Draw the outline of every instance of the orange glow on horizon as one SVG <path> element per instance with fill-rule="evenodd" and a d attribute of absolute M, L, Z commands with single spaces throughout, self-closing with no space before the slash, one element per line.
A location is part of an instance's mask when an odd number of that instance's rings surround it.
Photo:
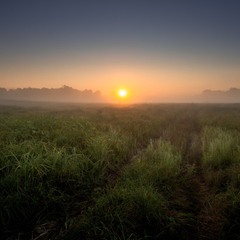
<path fill-rule="evenodd" d="M 112 99 L 108 99 L 112 102 L 119 103 L 130 103 L 132 99 L 131 100 L 130 92 L 129 88 L 123 87 L 116 87 L 114 91 L 114 96 L 113 94 Z"/>
<path fill-rule="evenodd" d="M 227 68 L 220 71 L 217 69 L 204 69 L 198 68 L 180 67 L 173 65 L 158 65 L 153 63 L 152 65 L 118 64 L 105 63 L 93 65 L 82 65 L 77 61 L 70 65 L 58 64 L 45 66 L 24 64 L 19 66 L 13 65 L 6 67 L 0 66 L 0 70 L 1 86 L 8 89 L 13 88 L 22 88 L 27 87 L 40 88 L 44 87 L 49 88 L 57 88 L 66 85 L 79 90 L 90 89 L 94 92 L 100 90 L 105 102 L 116 103 L 122 103 L 126 104 L 142 102 L 158 102 L 185 101 L 189 101 L 196 96 L 200 95 L 203 90 L 208 89 L 215 89 L 224 90 L 234 86 L 239 86 L 239 79 L 240 73 L 239 69 L 233 69 Z M 224 81 L 224 79 L 232 79 L 231 83 Z"/>

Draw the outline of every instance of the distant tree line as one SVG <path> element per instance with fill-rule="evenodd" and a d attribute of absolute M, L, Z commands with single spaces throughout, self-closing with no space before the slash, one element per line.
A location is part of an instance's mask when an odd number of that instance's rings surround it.
<path fill-rule="evenodd" d="M 93 92 L 92 90 L 88 90 L 88 89 L 81 91 L 65 85 L 60 88 L 22 88 L 10 89 L 8 90 L 4 88 L 0 88 L 0 99 L 7 100 L 11 100 L 34 101 L 40 101 L 73 102 L 96 102 L 103 101 L 100 91 Z"/>
<path fill-rule="evenodd" d="M 203 91 L 202 95 L 201 97 L 202 101 L 206 102 L 210 102 L 229 103 L 240 103 L 240 89 L 236 88 L 230 88 L 229 90 L 225 91 L 219 91 L 207 90 Z"/>

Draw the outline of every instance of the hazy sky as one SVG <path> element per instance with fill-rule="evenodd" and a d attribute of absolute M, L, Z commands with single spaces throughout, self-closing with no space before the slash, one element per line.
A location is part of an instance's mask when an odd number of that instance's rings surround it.
<path fill-rule="evenodd" d="M 231 87 L 240 87 L 240 0 L 234 0 L 100 0 L 20 0 L 0 0 L 0 87 L 12 88 L 23 87 L 60 87 L 65 84 L 81 90 L 85 89 L 100 90 L 105 97 L 111 98 L 115 90 L 120 87 L 126 87 L 131 93 L 132 101 L 172 100 L 201 93 L 205 89 L 211 89 L 226 90 Z"/>

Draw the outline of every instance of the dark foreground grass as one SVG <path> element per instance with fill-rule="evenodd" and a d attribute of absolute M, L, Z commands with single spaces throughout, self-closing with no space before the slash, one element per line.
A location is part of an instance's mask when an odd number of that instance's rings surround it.
<path fill-rule="evenodd" d="M 219 232 L 218 239 L 240 239 L 240 187 L 240 133 L 234 129 L 225 129 L 217 127 L 205 127 L 203 134 L 203 162 L 204 176 L 208 185 L 211 190 L 211 195 L 205 198 L 209 205 L 205 210 L 210 212 L 209 215 L 213 215 L 214 210 L 214 215 L 218 215 Z"/>
<path fill-rule="evenodd" d="M 72 212 L 81 210 L 74 208 L 74 204 L 89 201 L 91 195 L 95 188 L 101 188 L 106 183 L 109 173 L 116 171 L 127 160 L 129 153 L 135 148 L 131 143 L 130 138 L 109 127 L 103 127 L 94 125 L 85 120 L 77 118 L 57 118 L 45 116 L 28 116 L 26 117 L 9 117 L 0 119 L 1 131 L 1 169 L 1 180 L 0 184 L 1 190 L 1 226 L 3 231 L 7 234 L 27 231 L 33 228 L 36 223 L 53 220 L 64 223 L 66 216 Z"/>
<path fill-rule="evenodd" d="M 123 174 L 119 179 L 117 184 L 104 195 L 96 199 L 95 206 L 89 209 L 81 218 L 76 220 L 72 227 L 69 229 L 68 234 L 64 236 L 64 239 L 178 239 L 184 239 L 186 236 L 186 231 L 194 222 L 193 217 L 190 213 L 176 208 L 186 203 L 178 203 L 180 195 L 178 195 L 179 181 L 181 170 L 181 155 L 169 143 L 159 139 L 157 142 L 150 142 L 145 151 L 134 157 L 131 164 L 126 168 Z"/>
<path fill-rule="evenodd" d="M 62 105 L 18 107 L 0 107 L 0 186 L 1 190 L 0 207 L 1 239 L 10 239 L 131 239 L 238 239 L 240 235 L 239 229 L 240 203 L 240 146 L 240 105 L 195 105 L 173 104 L 153 105 L 148 104 L 131 106 L 87 105 Z M 198 225 L 202 226 L 200 235 Z"/>

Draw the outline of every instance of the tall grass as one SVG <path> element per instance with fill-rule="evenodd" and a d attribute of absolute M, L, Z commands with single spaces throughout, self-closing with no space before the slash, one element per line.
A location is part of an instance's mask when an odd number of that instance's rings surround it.
<path fill-rule="evenodd" d="M 206 181 L 212 192 L 212 196 L 208 196 L 212 211 L 217 212 L 221 212 L 221 217 L 218 221 L 221 227 L 218 231 L 222 239 L 238 239 L 240 233 L 239 229 L 240 225 L 239 223 L 240 209 L 240 150 L 239 146 L 240 142 L 240 136 L 238 131 L 232 129 L 228 130 L 217 127 L 206 127 L 203 132 L 203 162 L 204 174 Z"/>
<path fill-rule="evenodd" d="M 159 188 L 163 185 L 163 187 L 171 181 L 175 181 L 180 172 L 181 156 L 169 143 L 161 140 L 155 141 L 157 142 L 150 141 L 149 145 L 147 146 L 146 151 L 142 152 L 135 160 L 133 164 L 124 175 L 125 179 L 135 182 L 137 180 L 138 184 L 142 182 L 149 185 L 152 185 Z"/>
<path fill-rule="evenodd" d="M 236 139 L 233 133 L 229 131 L 227 131 L 217 127 L 207 127 L 204 129 L 203 136 L 203 167 L 206 168 L 212 168 L 221 169 L 229 166 L 235 162 L 236 161 L 235 154 L 235 150 Z"/>
<path fill-rule="evenodd" d="M 146 150 L 134 158 L 132 164 L 125 168 L 124 172 L 113 189 L 109 190 L 106 194 L 96 199 L 96 203 L 93 208 L 89 208 L 85 215 L 75 222 L 69 232 L 65 235 L 65 239 L 77 238 L 118 239 L 156 239 L 160 238 L 166 239 L 179 236 L 186 225 L 190 224 L 191 220 L 191 216 L 189 213 L 179 212 L 171 208 L 168 202 L 169 195 L 175 191 L 178 185 L 177 183 L 181 168 L 181 157 L 168 142 L 160 140 L 156 142 L 151 141 Z"/>
<path fill-rule="evenodd" d="M 104 186 L 107 180 L 109 172 L 117 171 L 120 166 L 124 164 L 127 159 L 132 147 L 130 139 L 111 127 L 103 128 L 80 118 L 68 118 L 44 116 L 31 116 L 21 117 L 8 117 L 8 119 L 0 119 L 0 130 L 3 134 L 0 137 L 1 150 L 0 167 L 1 176 L 0 183 L 1 192 L 0 205 L 1 211 L 0 220 L 3 231 L 12 233 L 32 229 L 36 222 L 47 221 L 54 219 L 59 219 L 64 222 L 64 218 L 71 212 L 74 212 L 75 203 L 80 203 L 89 200 L 95 188 Z"/>
<path fill-rule="evenodd" d="M 202 165 L 204 170 L 204 174 L 207 182 L 210 186 L 219 191 L 226 191 L 230 187 L 235 186 L 239 186 L 239 176 L 240 156 L 239 145 L 240 141 L 240 135 L 236 131 L 230 130 L 225 130 L 218 127 L 206 127 L 203 132 L 202 141 L 203 149 L 203 154 Z"/>
<path fill-rule="evenodd" d="M 213 105 L 177 104 L 117 106 L 103 105 L 58 105 L 41 107 L 0 107 L 0 186 L 1 190 L 0 203 L 0 220 L 2 239 L 29 239 L 33 238 L 55 239 L 59 232 L 67 230 L 66 238 L 71 239 L 159 239 L 190 239 L 197 234 L 197 223 L 199 208 L 208 206 L 208 209 L 203 209 L 204 219 L 208 220 L 201 223 L 206 231 L 208 221 L 215 221 L 219 235 L 231 239 L 239 237 L 239 211 L 240 129 L 240 105 Z M 202 184 L 208 185 L 201 190 Z M 206 191 L 206 197 L 201 191 Z M 202 138 L 199 137 L 202 129 Z"/>

